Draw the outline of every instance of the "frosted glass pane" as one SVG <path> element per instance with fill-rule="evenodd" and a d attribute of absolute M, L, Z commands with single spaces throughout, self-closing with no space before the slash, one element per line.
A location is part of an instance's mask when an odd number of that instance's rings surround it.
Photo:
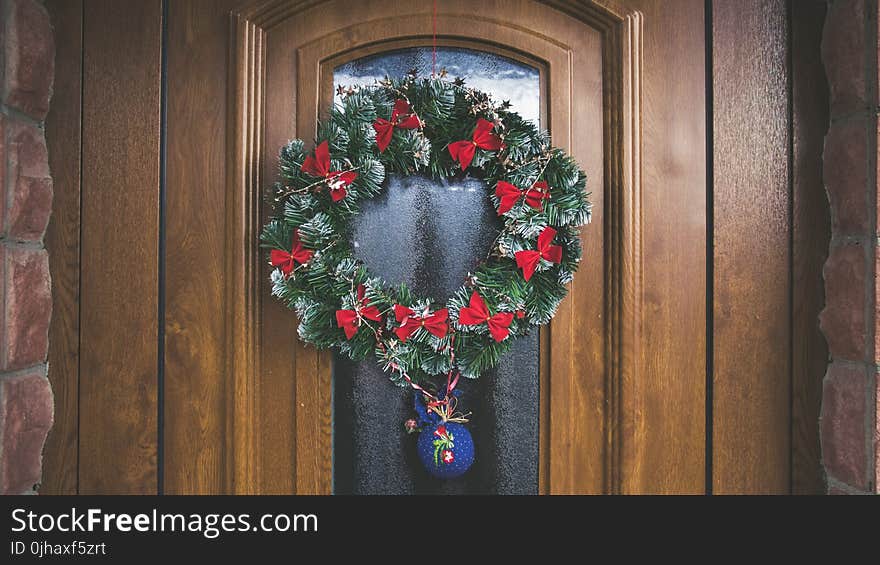
<path fill-rule="evenodd" d="M 514 60 L 498 55 L 464 48 L 442 47 L 437 50 L 437 69 L 446 68 L 449 79 L 464 78 L 469 86 L 490 94 L 498 101 L 509 100 L 512 105 L 511 109 L 540 126 L 540 77 L 538 69 Z M 417 69 L 420 76 L 429 76 L 432 68 L 431 48 L 408 48 L 399 50 L 389 51 L 351 61 L 334 69 L 334 84 L 347 86 L 368 85 L 386 77 L 401 78 L 412 69 Z M 340 103 L 340 98 L 336 94 L 335 103 Z"/>
<path fill-rule="evenodd" d="M 401 423 L 413 415 L 413 395 L 392 384 L 375 359 L 354 363 L 337 354 L 334 363 L 333 460 L 334 488 L 337 493 L 382 494 L 484 494 L 489 493 L 536 494 L 538 490 L 539 412 L 539 332 L 518 338 L 496 368 L 484 373 L 479 380 L 458 383 L 461 405 L 474 414 L 469 425 L 478 452 L 473 468 L 461 478 L 443 482 L 429 478 L 415 458 L 415 440 L 401 432 Z M 481 179 L 469 177 L 438 181 L 419 175 L 404 176 L 390 175 L 380 195 L 360 203 L 361 212 L 351 220 L 351 237 L 356 257 L 368 265 L 372 273 L 395 285 L 405 281 L 417 296 L 430 297 L 443 304 L 485 255 L 501 224 Z M 446 68 L 450 79 L 464 78 L 468 85 L 493 95 L 498 101 L 509 100 L 513 110 L 538 123 L 541 105 L 539 70 L 497 55 L 461 48 L 440 48 L 437 69 Z M 414 67 L 422 77 L 431 75 L 431 48 L 412 48 L 381 53 L 344 64 L 334 70 L 334 85 L 368 85 L 386 77 L 401 78 Z M 472 221 L 461 222 L 463 214 Z"/>

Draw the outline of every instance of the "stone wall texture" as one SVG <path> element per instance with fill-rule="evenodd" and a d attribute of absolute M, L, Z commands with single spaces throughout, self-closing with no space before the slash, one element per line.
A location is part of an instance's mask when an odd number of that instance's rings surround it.
<path fill-rule="evenodd" d="M 36 0 L 0 0 L 0 43 L 2 50 L 0 66 L 0 179 L 3 189 L 0 193 L 0 343 L 0 494 L 19 494 L 36 492 L 40 483 L 43 445 L 53 421 L 53 396 L 47 376 L 48 330 L 52 305 L 48 257 L 43 241 L 51 210 L 53 185 L 49 169 L 43 122 L 48 111 L 53 85 L 55 48 L 49 17 L 42 3 Z"/>
<path fill-rule="evenodd" d="M 823 460 L 830 494 L 877 494 L 880 465 L 878 406 L 880 399 L 877 374 L 880 345 L 877 314 L 879 265 L 877 220 L 878 142 L 878 0 L 830 0 L 823 36 L 822 55 L 830 87 L 831 120 L 824 151 L 824 180 L 832 213 L 832 237 L 829 255 L 824 268 L 826 305 L 820 317 L 820 324 L 828 342 L 831 359 L 824 381 L 820 428 Z"/>

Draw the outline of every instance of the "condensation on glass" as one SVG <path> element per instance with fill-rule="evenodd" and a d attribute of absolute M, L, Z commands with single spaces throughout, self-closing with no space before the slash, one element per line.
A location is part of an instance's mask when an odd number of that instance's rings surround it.
<path fill-rule="evenodd" d="M 357 364 L 336 355 L 334 366 L 334 490 L 339 493 L 380 494 L 430 493 L 536 493 L 538 488 L 539 398 L 538 331 L 518 340 L 496 369 L 476 380 L 461 383 L 461 404 L 474 415 L 470 425 L 477 451 L 475 466 L 462 478 L 447 482 L 429 478 L 416 460 L 414 439 L 403 434 L 403 421 L 413 416 L 413 392 L 394 386 L 372 359 Z M 421 176 L 389 177 L 382 194 L 362 204 L 362 212 L 353 219 L 351 237 L 355 253 L 374 273 L 392 284 L 407 283 L 416 293 L 444 304 L 487 252 L 501 225 L 481 180 L 472 177 L 438 182 Z M 464 78 L 467 84 L 492 95 L 497 101 L 510 100 L 512 110 L 539 124 L 541 109 L 539 69 L 499 55 L 457 47 L 444 47 L 437 50 L 437 69 L 445 68 L 449 79 Z M 415 68 L 421 77 L 431 75 L 431 48 L 410 48 L 378 53 L 334 68 L 334 86 L 370 85 L 386 77 L 399 78 Z"/>

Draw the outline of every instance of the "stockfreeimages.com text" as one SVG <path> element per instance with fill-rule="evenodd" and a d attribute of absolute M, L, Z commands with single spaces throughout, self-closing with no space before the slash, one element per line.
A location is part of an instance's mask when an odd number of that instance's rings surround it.
<path fill-rule="evenodd" d="M 12 510 L 13 532 L 178 532 L 201 533 L 205 538 L 215 539 L 225 532 L 317 532 L 319 520 L 315 514 L 264 514 L 255 519 L 249 514 L 199 514 L 161 513 L 154 508 L 151 513 L 128 514 L 124 513 L 103 513 L 101 509 L 92 508 L 81 511 L 73 507 L 70 511 L 56 514 L 44 513 L 40 514 L 20 508 Z"/>

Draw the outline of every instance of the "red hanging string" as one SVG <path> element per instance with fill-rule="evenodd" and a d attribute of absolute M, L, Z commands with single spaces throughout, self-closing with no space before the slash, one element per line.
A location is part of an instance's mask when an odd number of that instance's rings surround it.
<path fill-rule="evenodd" d="M 436 77 L 436 65 L 437 43 L 437 0 L 433 0 L 432 32 L 432 77 Z"/>

